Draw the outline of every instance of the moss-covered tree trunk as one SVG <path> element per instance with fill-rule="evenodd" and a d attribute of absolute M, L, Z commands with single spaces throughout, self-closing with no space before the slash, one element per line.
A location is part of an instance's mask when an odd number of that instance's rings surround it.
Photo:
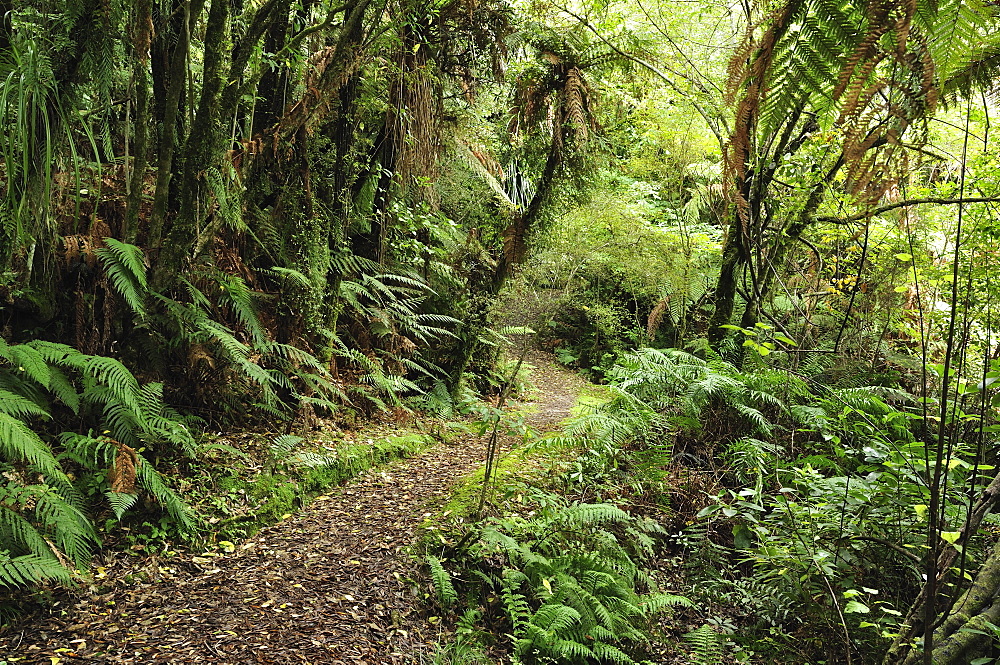
<path fill-rule="evenodd" d="M 932 661 L 935 665 L 965 665 L 982 656 L 993 640 L 991 626 L 1000 623 L 1000 542 L 994 547 L 966 592 L 954 603 L 951 611 L 934 631 L 934 642 Z M 883 665 L 916 665 L 924 660 L 925 654 L 908 640 L 897 640 L 883 659 Z M 902 635 L 914 633 L 904 627 Z"/>
<path fill-rule="evenodd" d="M 171 193 L 171 181 L 174 174 L 174 158 L 179 138 L 179 124 L 183 118 L 182 107 L 187 85 L 188 63 L 191 45 L 191 33 L 195 28 L 205 4 L 205 0 L 186 0 L 178 2 L 171 17 L 163 21 L 154 41 L 153 77 L 154 91 L 154 107 L 160 130 L 157 152 L 157 174 L 149 223 L 147 245 L 152 252 L 157 253 L 161 246 Z M 172 49 L 165 43 L 170 37 L 169 28 L 174 28 L 176 32 Z M 178 25 L 171 20 L 178 15 L 183 18 Z M 160 271 L 161 281 L 166 272 Z"/>
<path fill-rule="evenodd" d="M 124 235 L 126 242 L 135 243 L 139 232 L 139 218 L 143 197 L 149 154 L 150 125 L 152 121 L 151 106 L 150 83 L 148 79 L 149 58 L 152 35 L 152 11 L 151 0 L 136 0 L 131 32 L 133 53 L 132 81 L 131 86 L 135 94 L 133 130 L 132 160 L 127 201 Z"/>
<path fill-rule="evenodd" d="M 196 245 L 199 234 L 211 234 L 211 227 L 205 230 L 202 226 L 210 211 L 207 198 L 206 171 L 211 168 L 220 169 L 224 134 L 229 129 L 220 122 L 220 96 L 228 76 L 228 36 L 229 0 L 213 0 L 209 10 L 204 42 L 203 82 L 195 121 L 184 144 L 179 173 L 181 179 L 178 189 L 178 212 L 171 225 L 153 273 L 153 287 L 161 291 L 171 286 L 181 272 Z"/>

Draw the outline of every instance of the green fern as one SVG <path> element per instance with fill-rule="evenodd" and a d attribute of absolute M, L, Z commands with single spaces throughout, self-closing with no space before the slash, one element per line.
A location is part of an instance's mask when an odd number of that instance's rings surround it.
<path fill-rule="evenodd" d="M 223 303 L 229 305 L 239 322 L 247 332 L 256 346 L 264 345 L 268 340 L 268 336 L 257 314 L 254 302 L 254 295 L 242 278 L 233 275 L 219 274 L 216 279 L 223 295 Z"/>
<path fill-rule="evenodd" d="M 684 641 L 688 644 L 692 651 L 691 655 L 697 665 L 720 665 L 725 651 L 725 638 L 708 625 L 704 625 L 684 635 Z"/>
<path fill-rule="evenodd" d="M 61 474 L 58 464 L 51 450 L 39 436 L 23 421 L 8 414 L 0 412 L 0 459 L 11 461 L 19 461 L 28 462 L 44 475 L 49 476 Z"/>
<path fill-rule="evenodd" d="M 458 595 L 455 589 L 450 575 L 444 568 L 440 559 L 431 555 L 425 556 L 431 575 L 432 582 L 438 599 L 442 606 L 447 607 L 453 605 L 458 599 Z"/>
<path fill-rule="evenodd" d="M 38 556 L 33 554 L 11 557 L 0 550 L 0 585 L 10 588 L 21 588 L 34 586 L 46 581 L 52 581 L 68 584 L 71 579 L 69 570 L 53 557 Z"/>
<path fill-rule="evenodd" d="M 493 520 L 481 529 L 479 544 L 469 551 L 483 563 L 501 557 L 507 563 L 500 574 L 479 574 L 490 587 L 499 579 L 499 594 L 515 637 L 515 653 L 525 662 L 577 663 L 596 658 L 609 663 L 634 663 L 624 647 L 647 643 L 649 619 L 671 606 L 691 606 L 686 598 L 669 594 L 640 594 L 636 587 L 652 584 L 640 569 L 638 558 L 653 552 L 648 533 L 662 531 L 646 521 L 636 519 L 613 504 L 574 504 L 542 508 L 533 519 Z"/>
<path fill-rule="evenodd" d="M 117 519 L 121 520 L 125 513 L 135 505 L 138 499 L 138 495 L 134 494 L 121 492 L 107 491 L 105 495 L 114 514 Z"/>
<path fill-rule="evenodd" d="M 516 632 L 523 630 L 531 615 L 531 609 L 526 596 L 519 591 L 522 584 L 529 581 L 526 575 L 517 570 L 509 568 L 503 571 L 501 578 L 501 594 L 507 615 Z"/>
<path fill-rule="evenodd" d="M 51 371 L 41 352 L 29 345 L 17 345 L 7 347 L 10 354 L 9 360 L 15 373 L 37 383 L 43 388 L 48 388 L 51 376 Z"/>
<path fill-rule="evenodd" d="M 139 455 L 136 470 L 137 477 L 141 484 L 169 515 L 183 532 L 190 532 L 194 530 L 196 523 L 188 508 L 180 498 L 166 483 L 163 478 L 143 457 Z"/>
<path fill-rule="evenodd" d="M 107 472 L 122 443 L 136 447 L 158 443 L 181 451 L 194 450 L 194 439 L 182 417 L 162 403 L 162 384 L 141 386 L 129 370 L 116 360 L 84 354 L 69 346 L 40 341 L 20 345 L 0 344 L 0 463 L 9 482 L 0 489 L 0 551 L 5 552 L 0 568 L 0 584 L 10 587 L 35 584 L 44 580 L 69 581 L 69 571 L 59 571 L 64 562 L 82 569 L 97 542 L 97 534 L 84 510 L 83 500 L 64 470 L 64 464 L 72 460 L 77 476 Z M 136 470 L 140 486 L 151 494 L 184 530 L 194 526 L 182 502 L 146 460 L 139 456 Z M 49 419 L 59 423 L 62 419 L 52 417 L 61 407 L 73 412 L 84 428 L 109 430 L 116 440 L 71 432 L 42 437 L 34 423 Z M 137 496 L 106 493 L 112 509 L 119 518 L 136 503 Z M 31 485 L 23 481 L 27 477 L 39 479 Z"/>
<path fill-rule="evenodd" d="M 101 258 L 106 273 L 112 284 L 135 315 L 141 320 L 147 319 L 147 308 L 148 288 L 144 253 L 140 248 L 109 237 L 104 239 L 105 247 L 99 248 L 96 253 Z"/>

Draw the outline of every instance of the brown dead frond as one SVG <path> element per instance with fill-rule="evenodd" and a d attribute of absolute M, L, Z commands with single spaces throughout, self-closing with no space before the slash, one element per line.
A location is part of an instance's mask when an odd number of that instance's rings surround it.
<path fill-rule="evenodd" d="M 527 238 L 528 230 L 524 214 L 518 214 L 513 222 L 503 231 L 503 250 L 504 260 L 510 265 L 514 265 L 520 263 L 527 253 Z"/>
<path fill-rule="evenodd" d="M 580 145 L 587 140 L 589 127 L 587 109 L 588 89 L 579 68 L 573 67 L 567 71 L 564 86 L 564 95 L 565 99 L 564 112 L 565 121 L 572 129 L 575 142 Z"/>
<path fill-rule="evenodd" d="M 671 296 L 667 295 L 659 301 L 650 313 L 647 319 L 647 339 L 651 341 L 653 340 L 669 307 Z"/>
<path fill-rule="evenodd" d="M 136 451 L 125 444 L 115 441 L 118 450 L 114 461 L 108 473 L 109 486 L 112 492 L 134 494 L 136 491 L 136 469 L 139 463 Z"/>

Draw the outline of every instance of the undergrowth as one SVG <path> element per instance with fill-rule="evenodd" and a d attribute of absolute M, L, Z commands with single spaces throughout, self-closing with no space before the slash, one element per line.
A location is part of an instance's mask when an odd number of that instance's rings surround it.
<path fill-rule="evenodd" d="M 565 447 L 537 444 L 515 448 L 497 464 L 491 501 L 483 515 L 476 513 L 484 479 L 482 470 L 472 473 L 454 492 L 450 501 L 425 523 L 424 549 L 431 590 L 427 597 L 443 615 L 452 617 L 454 637 L 439 647 L 433 663 L 484 663 L 487 654 L 505 653 L 517 663 L 638 663 L 648 656 L 660 618 L 672 607 L 692 607 L 689 599 L 663 590 L 643 566 L 655 556 L 665 531 L 654 519 L 634 515 L 609 502 L 588 503 L 559 492 L 567 490 L 576 452 Z M 603 394 L 590 396 L 580 412 L 591 410 L 603 401 Z"/>

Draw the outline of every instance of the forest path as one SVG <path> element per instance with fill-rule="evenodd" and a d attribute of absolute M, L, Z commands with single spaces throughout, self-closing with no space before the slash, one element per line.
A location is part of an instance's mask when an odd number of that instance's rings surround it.
<path fill-rule="evenodd" d="M 486 437 L 468 437 L 450 444 L 439 444 L 414 457 L 367 472 L 317 500 L 292 517 L 239 544 L 234 554 L 213 558 L 185 554 L 146 563 L 145 570 L 147 582 L 128 581 L 119 566 L 96 567 L 95 580 L 88 588 L 60 595 L 59 603 L 0 632 L 0 661 L 54 665 L 80 663 L 128 663 L 413 664 L 425 662 L 438 638 L 437 629 L 426 622 L 413 591 L 414 561 L 404 552 L 415 540 L 426 513 L 448 497 L 450 485 L 482 464 Z M 530 351 L 526 361 L 536 366 L 532 376 L 538 398 L 526 420 L 541 431 L 554 429 L 566 417 L 586 381 L 554 364 L 550 354 Z"/>

